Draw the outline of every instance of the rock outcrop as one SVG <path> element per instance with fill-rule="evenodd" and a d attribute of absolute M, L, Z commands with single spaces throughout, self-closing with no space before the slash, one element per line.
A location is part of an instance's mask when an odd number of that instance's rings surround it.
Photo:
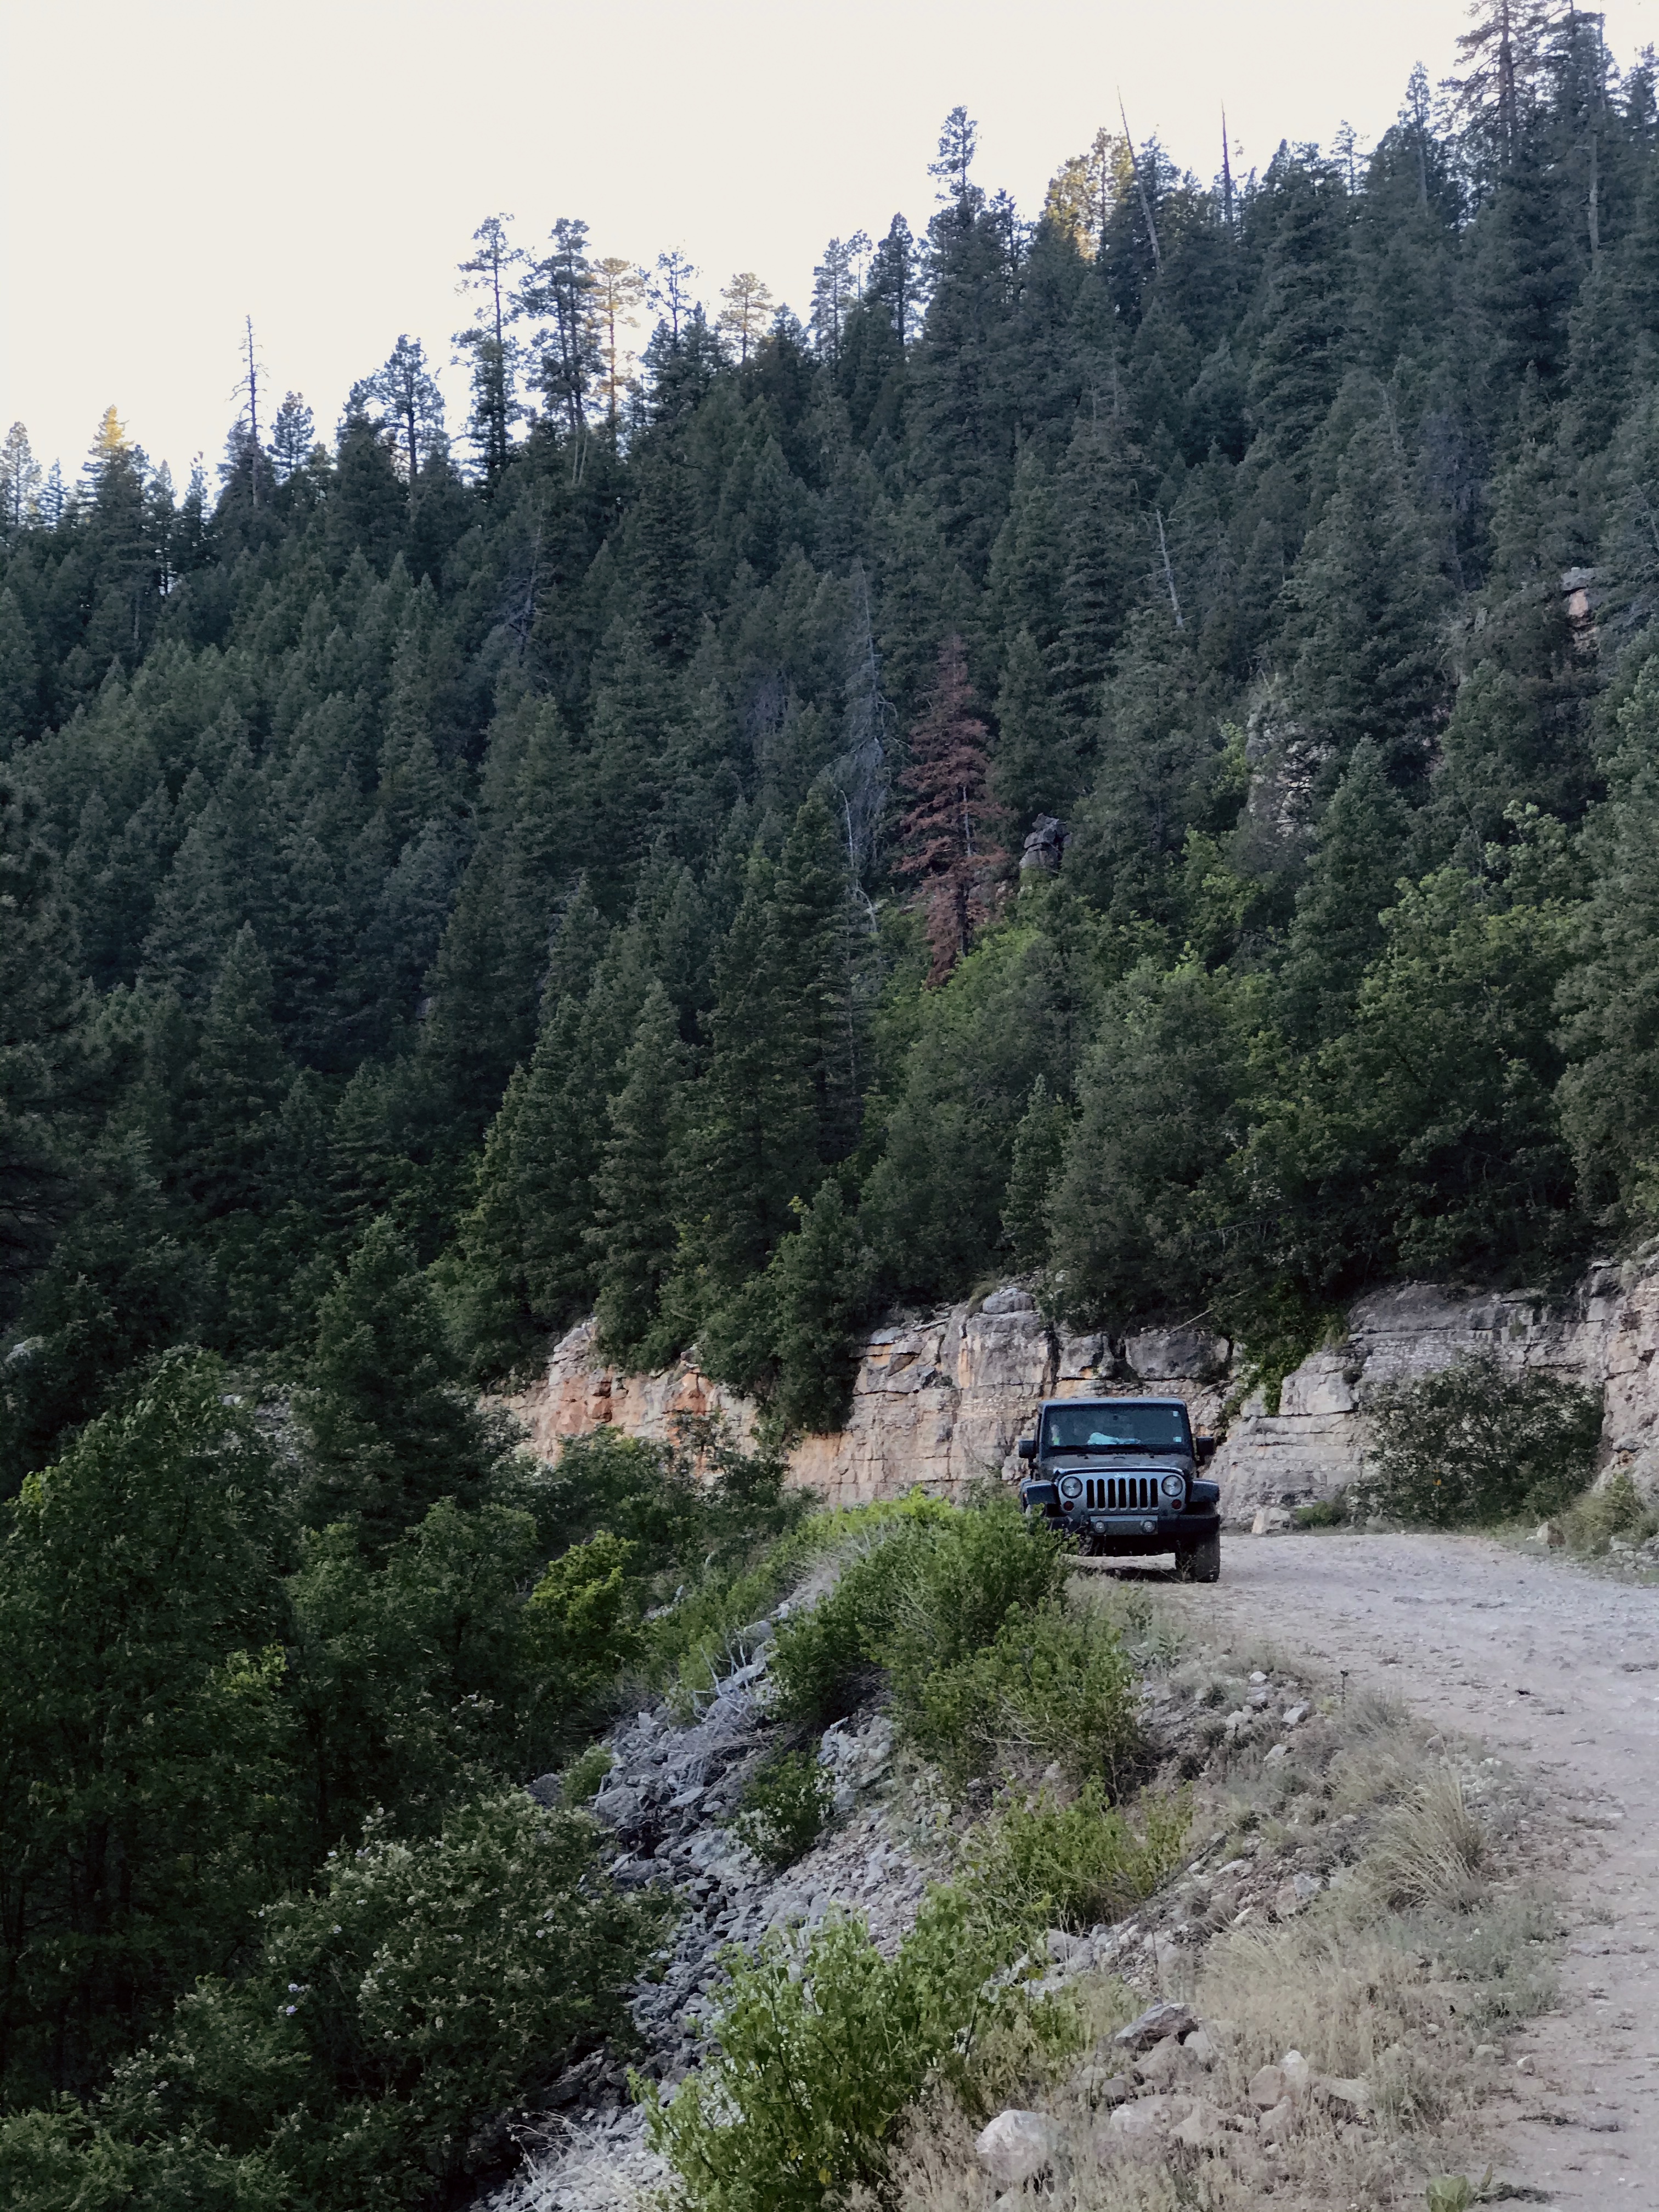
<path fill-rule="evenodd" d="M 871 1334 L 860 1364 L 844 1428 L 801 1440 L 791 1455 L 794 1476 L 838 1505 L 898 1494 L 917 1483 L 953 1495 L 975 1480 L 1018 1474 L 1017 1443 L 1044 1396 L 1149 1389 L 1184 1398 L 1200 1430 L 1226 1429 L 1214 1466 L 1229 1522 L 1249 1526 L 1259 1509 L 1326 1498 L 1359 1473 L 1366 1446 L 1365 1397 L 1382 1382 L 1436 1370 L 1471 1352 L 1490 1352 L 1508 1367 L 1543 1369 L 1604 1391 L 1603 1468 L 1628 1470 L 1644 1493 L 1659 1493 L 1659 1252 L 1634 1263 L 1595 1262 L 1570 1297 L 1552 1303 L 1540 1295 L 1407 1282 L 1365 1296 L 1349 1312 L 1345 1336 L 1313 1352 L 1284 1380 L 1278 1412 L 1269 1413 L 1261 1391 L 1240 1393 L 1245 1379 L 1239 1348 L 1194 1324 L 1112 1339 L 1051 1326 L 1026 1288 L 1010 1284 L 980 1301 L 900 1317 Z M 514 1403 L 537 1449 L 550 1453 L 565 1437 L 609 1424 L 630 1435 L 667 1440 L 681 1415 L 723 1417 L 740 1436 L 752 1431 L 757 1408 L 684 1364 L 649 1377 L 620 1374 L 596 1358 L 591 1322 L 572 1329 L 554 1348 L 545 1379 Z"/>

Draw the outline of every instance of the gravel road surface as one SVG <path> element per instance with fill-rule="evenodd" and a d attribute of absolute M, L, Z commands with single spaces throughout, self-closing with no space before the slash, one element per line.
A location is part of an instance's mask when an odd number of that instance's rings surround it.
<path fill-rule="evenodd" d="M 1559 1557 L 1525 1555 L 1482 1538 L 1333 1534 L 1232 1539 L 1224 1544 L 1224 1579 L 1218 1587 L 1171 1587 L 1170 1601 L 1222 1629 L 1237 1647 L 1267 1642 L 1350 1671 L 1349 1691 L 1366 1686 L 1401 1697 L 1437 1724 L 1476 1736 L 1544 1786 L 1559 1818 L 1549 1876 L 1562 1893 L 1567 1943 L 1559 2009 L 1525 2027 L 1507 2048 L 1505 2085 L 1514 2100 L 1502 2130 L 1510 2154 L 1502 2173 L 1562 2208 L 1632 2206 L 1659 2212 L 1659 1587 L 1622 1585 Z"/>

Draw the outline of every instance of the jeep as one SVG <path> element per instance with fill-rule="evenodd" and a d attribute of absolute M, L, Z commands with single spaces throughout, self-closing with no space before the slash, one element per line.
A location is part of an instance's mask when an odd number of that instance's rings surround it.
<path fill-rule="evenodd" d="M 1020 1485 L 1021 1508 L 1092 1555 L 1136 1557 L 1174 1553 L 1177 1574 L 1183 1579 L 1217 1582 L 1220 1571 L 1219 1486 L 1196 1474 L 1215 1454 L 1215 1438 L 1193 1436 L 1187 1405 L 1179 1398 L 1114 1398 L 1048 1400 L 1039 1407 L 1036 1435 L 1019 1440 L 1018 1456 L 1036 1462 L 1036 1471 Z"/>

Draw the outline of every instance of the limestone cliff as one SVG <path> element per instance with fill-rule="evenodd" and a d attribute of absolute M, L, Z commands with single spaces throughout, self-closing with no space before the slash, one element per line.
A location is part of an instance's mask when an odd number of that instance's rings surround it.
<path fill-rule="evenodd" d="M 1262 1502 L 1292 1503 L 1325 1496 L 1358 1474 L 1365 1447 L 1364 1395 L 1380 1382 L 1440 1369 L 1464 1353 L 1488 1349 L 1507 1365 L 1542 1367 L 1604 1390 L 1603 1464 L 1630 1470 L 1644 1492 L 1659 1492 L 1659 1254 L 1636 1263 L 1597 1262 L 1566 1299 L 1407 1282 L 1364 1297 L 1350 1310 L 1344 1338 L 1310 1354 L 1285 1381 L 1276 1415 L 1250 1395 L 1232 1414 L 1214 1465 L 1229 1521 L 1247 1521 Z M 1185 1398 L 1199 1429 L 1218 1429 L 1241 1374 L 1237 1346 L 1196 1327 L 1150 1331 L 1116 1340 L 1051 1327 L 1028 1291 L 1010 1285 L 981 1301 L 900 1318 L 871 1334 L 860 1362 L 844 1428 L 801 1441 L 791 1456 L 795 1476 L 837 1505 L 862 1503 L 921 1484 L 949 1494 L 986 1475 L 1012 1478 L 1019 1467 L 1014 1446 L 1044 1396 L 1146 1389 Z M 556 1343 L 544 1379 L 514 1403 L 537 1449 L 550 1453 L 561 1439 L 609 1423 L 628 1434 L 666 1439 L 680 1413 L 724 1415 L 740 1435 L 752 1429 L 756 1408 L 684 1364 L 648 1377 L 618 1373 L 595 1357 L 592 1323 L 585 1322 Z"/>

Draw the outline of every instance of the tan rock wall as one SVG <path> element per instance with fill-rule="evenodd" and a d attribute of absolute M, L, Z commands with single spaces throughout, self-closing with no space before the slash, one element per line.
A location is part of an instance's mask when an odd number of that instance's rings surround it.
<path fill-rule="evenodd" d="M 1606 1390 L 1602 1454 L 1607 1469 L 1628 1468 L 1646 1493 L 1659 1493 L 1659 1255 L 1642 1266 L 1597 1263 L 1570 1297 L 1553 1305 L 1534 1293 L 1467 1292 L 1424 1283 L 1390 1286 L 1356 1303 L 1344 1342 L 1316 1351 L 1284 1381 L 1279 1413 L 1268 1415 L 1257 1392 L 1235 1413 L 1214 1464 L 1229 1521 L 1247 1522 L 1261 1503 L 1294 1503 L 1327 1496 L 1359 1473 L 1366 1445 L 1364 1395 L 1381 1382 L 1435 1370 L 1472 1352 L 1490 1351 L 1508 1366 L 1545 1368 Z M 983 1302 L 904 1318 L 871 1334 L 858 1370 L 845 1427 L 802 1441 L 791 1455 L 793 1474 L 837 1505 L 898 1495 L 916 1484 L 953 1496 L 976 1479 L 1017 1474 L 1016 1445 L 1044 1396 L 1144 1389 L 1184 1397 L 1199 1430 L 1217 1430 L 1237 1370 L 1232 1346 L 1195 1328 L 1144 1332 L 1121 1343 L 1051 1329 L 1026 1292 L 1010 1285 Z M 608 1424 L 630 1435 L 667 1440 L 679 1414 L 723 1416 L 740 1437 L 752 1433 L 757 1407 L 684 1364 L 649 1377 L 619 1374 L 595 1358 L 592 1323 L 585 1322 L 555 1346 L 545 1380 L 514 1403 L 537 1450 L 550 1455 L 563 1438 Z"/>

